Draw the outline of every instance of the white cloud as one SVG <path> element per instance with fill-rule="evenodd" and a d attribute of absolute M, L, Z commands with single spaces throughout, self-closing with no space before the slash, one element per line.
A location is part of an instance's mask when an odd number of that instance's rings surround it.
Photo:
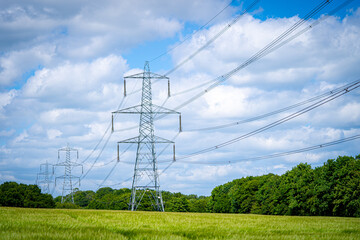
<path fill-rule="evenodd" d="M 6 54 L 0 57 L 0 87 L 10 85 L 15 82 L 20 81 L 28 75 L 30 75 L 37 70 L 42 66 L 50 63 L 53 56 L 54 50 L 54 46 L 46 44 L 42 46 L 37 46 L 29 49 L 13 51 Z"/>
<path fill-rule="evenodd" d="M 25 131 L 23 132 L 18 136 L 14 139 L 14 143 L 19 143 L 27 140 L 25 139 L 30 136 L 28 135 L 27 131 Z"/>
<path fill-rule="evenodd" d="M 15 89 L 13 89 L 8 92 L 2 93 L 0 93 L 0 116 L 1 118 L 1 114 L 4 110 L 4 106 L 5 107 L 10 104 L 15 96 L 16 96 L 17 92 Z"/>
<path fill-rule="evenodd" d="M 56 129 L 51 129 L 47 130 L 47 135 L 50 140 L 55 139 L 57 137 L 61 136 L 62 134 L 62 132 Z"/>
<path fill-rule="evenodd" d="M 5 130 L 0 131 L 0 136 L 8 137 L 11 136 L 16 132 L 14 131 L 16 130 L 12 129 L 7 131 Z"/>
<path fill-rule="evenodd" d="M 120 78 L 127 67 L 125 60 L 118 56 L 112 55 L 106 57 L 97 59 L 91 62 L 84 62 L 76 64 L 67 63 L 51 69 L 46 68 L 36 71 L 34 76 L 30 78 L 23 88 L 23 96 L 27 98 L 34 98 L 38 100 L 60 103 L 60 106 L 67 107 L 67 106 L 86 107 L 103 106 L 113 97 L 121 93 L 119 77 Z"/>

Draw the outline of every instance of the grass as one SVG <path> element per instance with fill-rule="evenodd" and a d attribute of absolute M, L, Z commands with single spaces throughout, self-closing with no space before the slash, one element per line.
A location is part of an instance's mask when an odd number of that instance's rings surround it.
<path fill-rule="evenodd" d="M 0 239 L 342 239 L 360 239 L 360 218 L 320 217 L 272 216 L 255 215 L 223 214 L 177 213 L 138 212 L 101 210 L 65 209 L 36 209 L 14 208 L 0 208 Z"/>

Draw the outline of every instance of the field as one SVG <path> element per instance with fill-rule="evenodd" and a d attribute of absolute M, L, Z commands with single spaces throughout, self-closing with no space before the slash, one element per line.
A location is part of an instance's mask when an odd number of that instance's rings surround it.
<path fill-rule="evenodd" d="M 4 208 L 0 208 L 0 239 L 343 239 L 360 239 L 360 218 L 320 217 L 269 216 L 258 215 L 216 214 L 184 213 L 131 212 L 125 211 L 48 209 Z"/>

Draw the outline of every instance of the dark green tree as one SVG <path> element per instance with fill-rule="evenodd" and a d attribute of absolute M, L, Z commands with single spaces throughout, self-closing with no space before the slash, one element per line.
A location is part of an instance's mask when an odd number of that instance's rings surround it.
<path fill-rule="evenodd" d="M 0 187 L 0 205 L 3 206 L 20 207 L 43 208 L 52 208 L 56 205 L 51 195 L 47 194 L 42 194 L 40 188 L 36 185 L 31 185 L 19 184 L 15 182 L 4 182 Z"/>
<path fill-rule="evenodd" d="M 228 195 L 229 191 L 234 184 L 234 180 L 233 182 L 226 183 L 226 184 L 215 187 L 211 193 L 210 202 L 209 200 L 208 208 L 211 212 L 220 213 L 229 213 L 231 209 L 231 200 L 229 196 Z"/>
<path fill-rule="evenodd" d="M 208 211 L 207 207 L 210 200 L 210 197 L 208 197 L 200 196 L 200 197 L 193 199 L 195 198 L 192 198 L 188 200 L 189 210 L 191 212 L 208 212 Z"/>
<path fill-rule="evenodd" d="M 189 210 L 189 204 L 187 198 L 184 196 L 176 196 L 171 199 L 168 206 L 167 211 L 174 212 L 188 212 Z"/>

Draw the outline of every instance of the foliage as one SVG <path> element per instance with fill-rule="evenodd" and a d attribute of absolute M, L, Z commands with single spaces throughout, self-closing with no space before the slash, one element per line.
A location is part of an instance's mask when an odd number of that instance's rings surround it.
<path fill-rule="evenodd" d="M 179 197 L 175 197 L 171 199 L 169 203 L 169 208 L 168 206 L 167 211 L 174 212 L 188 212 L 189 210 L 189 206 L 188 201 L 185 196 L 181 196 Z"/>
<path fill-rule="evenodd" d="M 280 176 L 271 174 L 262 176 L 241 178 L 225 184 L 215 187 L 211 194 L 210 201 L 208 205 L 211 212 L 234 213 L 249 213 L 279 215 L 318 216 L 324 215 L 329 216 L 337 216 L 360 217 L 360 155 L 355 158 L 346 156 L 339 157 L 335 160 L 331 159 L 325 162 L 323 166 L 312 169 L 310 165 L 302 163 L 298 165 L 291 170 Z"/>
<path fill-rule="evenodd" d="M 51 208 L 55 207 L 55 202 L 50 194 L 42 194 L 40 189 L 38 186 L 34 185 L 19 184 L 15 182 L 6 182 L 0 185 L 0 206 L 22 207 L 37 208 Z"/>
<path fill-rule="evenodd" d="M 131 190 L 126 188 L 119 189 L 117 190 L 106 187 L 98 189 L 96 192 L 90 191 L 83 191 L 77 190 L 74 194 L 74 200 L 75 204 L 82 208 L 93 209 L 123 210 L 128 210 L 129 203 L 131 192 Z M 163 191 L 162 193 L 164 206 L 166 211 L 177 212 L 207 212 L 208 197 L 193 195 L 186 195 L 179 193 L 174 193 Z M 152 211 L 154 210 L 149 197 L 146 194 L 150 194 L 148 195 L 151 196 L 151 191 L 145 193 L 141 203 L 137 210 L 144 211 Z M 61 202 L 61 197 L 56 197 L 54 202 Z M 56 205 L 60 207 L 62 205 Z"/>

